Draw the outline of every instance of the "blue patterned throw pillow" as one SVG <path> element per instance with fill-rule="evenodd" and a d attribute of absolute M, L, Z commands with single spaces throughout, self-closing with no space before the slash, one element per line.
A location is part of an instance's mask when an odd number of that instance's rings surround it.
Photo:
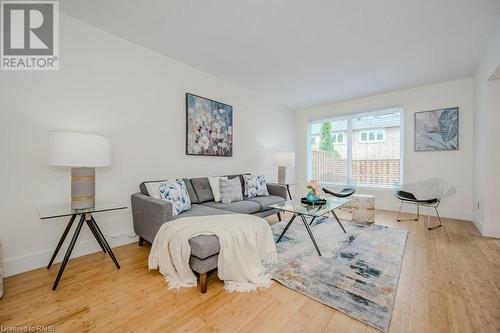
<path fill-rule="evenodd" d="M 161 199 L 172 203 L 173 209 L 173 217 L 191 208 L 191 203 L 187 189 L 186 185 L 182 179 L 176 179 L 162 184 L 159 188 L 160 196 Z"/>
<path fill-rule="evenodd" d="M 263 175 L 259 176 L 243 175 L 245 184 L 245 195 L 250 198 L 260 196 L 269 195 L 265 178 Z"/>

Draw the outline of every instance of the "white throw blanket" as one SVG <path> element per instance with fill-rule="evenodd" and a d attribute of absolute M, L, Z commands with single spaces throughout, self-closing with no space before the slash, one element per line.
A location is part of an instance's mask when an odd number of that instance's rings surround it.
<path fill-rule="evenodd" d="M 165 276 L 170 288 L 192 287 L 197 285 L 197 280 L 189 265 L 191 250 L 189 239 L 199 235 L 215 235 L 219 238 L 220 248 L 218 259 L 218 277 L 225 282 L 224 288 L 229 291 L 249 292 L 264 287 L 269 287 L 271 283 L 271 276 L 266 271 L 265 265 L 277 263 L 277 254 L 272 231 L 267 221 L 259 217 L 241 214 L 228 214 L 226 215 L 218 215 L 180 218 L 163 224 L 154 240 L 149 257 L 149 269 L 158 269 Z"/>

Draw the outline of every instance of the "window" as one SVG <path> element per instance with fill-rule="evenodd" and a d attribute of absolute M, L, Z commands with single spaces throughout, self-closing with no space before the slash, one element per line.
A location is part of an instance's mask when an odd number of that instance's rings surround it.
<path fill-rule="evenodd" d="M 308 178 L 316 180 L 325 185 L 347 185 L 358 186 L 391 187 L 398 186 L 402 180 L 401 154 L 402 150 L 402 131 L 401 120 L 402 108 L 393 107 L 382 110 L 314 121 L 309 124 L 308 169 Z"/>
<path fill-rule="evenodd" d="M 369 129 L 371 130 L 367 130 L 359 131 L 359 141 L 362 143 L 372 143 L 383 142 L 385 139 L 385 129 Z"/>
<path fill-rule="evenodd" d="M 332 135 L 332 141 L 333 143 L 342 144 L 344 143 L 344 133 L 342 132 L 333 132 Z"/>

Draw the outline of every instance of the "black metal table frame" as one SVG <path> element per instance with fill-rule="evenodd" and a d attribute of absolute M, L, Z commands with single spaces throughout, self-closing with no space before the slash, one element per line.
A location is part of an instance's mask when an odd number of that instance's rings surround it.
<path fill-rule="evenodd" d="M 290 190 L 290 184 L 286 184 L 286 186 L 289 198 L 290 198 L 291 201 L 292 199 L 292 198 Z"/>
<path fill-rule="evenodd" d="M 297 216 L 300 216 L 307 231 L 312 241 L 314 246 L 317 251 L 319 256 L 321 256 L 321 253 L 315 239 L 313 234 L 310 228 L 310 226 L 318 216 L 312 216 L 312 219 L 310 223 L 308 223 L 305 217 L 306 216 L 311 216 L 306 214 L 295 212 L 291 212 L 294 214 L 288 223 L 276 242 L 277 243 L 280 241 L 287 231 Z M 330 211 L 337 222 L 343 231 L 345 233 L 347 232 L 346 231 L 344 227 L 341 223 L 338 217 L 335 213 L 334 210 Z M 326 213 L 319 216 L 322 216 L 328 214 L 328 212 Z"/>
<path fill-rule="evenodd" d="M 86 223 L 100 246 L 104 253 L 108 253 L 118 269 L 120 269 L 120 266 L 109 245 L 91 213 L 77 213 L 72 215 L 60 239 L 47 267 L 49 270 L 53 262 L 77 216 L 80 215 L 80 219 L 77 225 L 74 233 L 59 270 L 52 289 L 56 289 L 67 264 L 82 228 L 84 223 Z"/>

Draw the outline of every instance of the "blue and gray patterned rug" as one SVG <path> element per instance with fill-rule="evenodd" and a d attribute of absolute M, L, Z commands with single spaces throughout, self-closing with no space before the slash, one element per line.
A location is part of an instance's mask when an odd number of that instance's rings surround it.
<path fill-rule="evenodd" d="M 345 235 L 332 217 L 319 220 L 311 227 L 322 254 L 321 258 L 317 253 L 301 220 L 297 218 L 281 241 L 277 244 L 279 263 L 272 268 L 273 278 L 284 286 L 302 293 L 386 333 L 390 322 L 408 233 L 404 230 L 374 224 L 368 226 L 356 224 L 342 220 L 347 232 Z M 272 225 L 272 229 L 276 240 L 286 225 L 286 221 Z"/>

